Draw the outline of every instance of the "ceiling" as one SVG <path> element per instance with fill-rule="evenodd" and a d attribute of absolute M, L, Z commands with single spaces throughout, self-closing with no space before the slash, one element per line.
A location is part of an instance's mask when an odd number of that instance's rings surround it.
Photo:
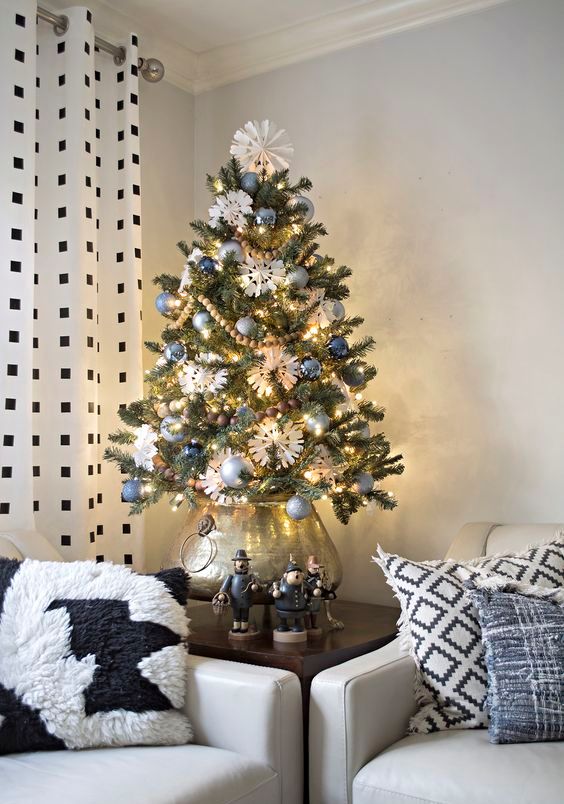
<path fill-rule="evenodd" d="M 141 55 L 159 57 L 165 65 L 167 80 L 193 93 L 197 93 L 306 59 L 362 43 L 386 35 L 499 4 L 508 0 L 84 0 L 93 13 L 97 34 L 119 44 L 132 30 L 139 34 Z M 55 10 L 63 10 L 72 0 L 40 0 L 40 4 Z"/>

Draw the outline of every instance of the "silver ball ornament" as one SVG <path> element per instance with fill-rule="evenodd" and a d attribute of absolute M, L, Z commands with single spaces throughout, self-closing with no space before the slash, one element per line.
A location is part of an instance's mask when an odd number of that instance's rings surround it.
<path fill-rule="evenodd" d="M 237 320 L 235 327 L 238 333 L 246 337 L 251 337 L 255 331 L 257 325 L 254 319 L 248 315 Z"/>
<path fill-rule="evenodd" d="M 332 300 L 332 304 L 331 311 L 335 317 L 336 321 L 341 321 L 345 316 L 345 308 L 342 302 L 338 300 Z"/>
<path fill-rule="evenodd" d="M 303 519 L 310 515 L 312 511 L 312 506 L 309 500 L 300 495 L 294 495 L 288 499 L 286 506 L 286 512 L 290 518 L 298 521 Z"/>
<path fill-rule="evenodd" d="M 371 474 L 364 472 L 358 472 L 353 478 L 352 490 L 356 493 L 364 495 L 372 491 L 374 484 L 374 480 Z"/>
<path fill-rule="evenodd" d="M 130 503 L 139 501 L 145 496 L 144 487 L 141 480 L 133 478 L 128 480 L 123 484 L 121 494 L 122 502 L 126 502 Z"/>
<path fill-rule="evenodd" d="M 160 432 L 164 439 L 170 443 L 178 443 L 184 440 L 186 436 L 186 424 L 182 418 L 175 416 L 167 416 L 162 420 L 160 427 Z"/>
<path fill-rule="evenodd" d="M 291 287 L 299 289 L 305 288 L 309 281 L 309 275 L 306 269 L 303 266 L 295 265 L 287 272 L 287 284 Z"/>
<path fill-rule="evenodd" d="M 192 325 L 196 331 L 201 332 L 209 328 L 212 321 L 211 315 L 206 311 L 198 311 L 192 318 Z"/>
<path fill-rule="evenodd" d="M 255 224 L 260 225 L 274 226 L 277 218 L 275 210 L 271 208 L 267 208 L 261 207 L 256 211 L 255 216 Z"/>
<path fill-rule="evenodd" d="M 169 405 L 166 403 L 161 403 L 158 407 L 156 412 L 157 412 L 158 417 L 163 419 L 169 415 L 171 411 L 170 410 Z"/>
<path fill-rule="evenodd" d="M 259 186 L 259 180 L 258 175 L 254 172 L 248 172 L 242 175 L 241 182 L 241 187 L 243 190 L 253 196 L 257 191 Z"/>
<path fill-rule="evenodd" d="M 303 221 L 307 223 L 313 219 L 314 213 L 314 206 L 310 199 L 304 196 L 296 195 L 289 199 L 288 205 L 291 209 L 297 206 L 298 204 L 303 207 L 305 206 L 307 209 L 303 215 Z"/>
<path fill-rule="evenodd" d="M 155 301 L 155 305 L 158 312 L 164 315 L 169 314 L 175 310 L 177 306 L 176 301 L 176 297 L 172 293 L 166 292 L 162 292 L 156 297 Z"/>
<path fill-rule="evenodd" d="M 242 477 L 243 473 L 253 476 L 254 472 L 253 466 L 249 460 L 240 455 L 232 455 L 223 462 L 219 470 L 220 476 L 225 485 L 231 488 L 243 488 L 249 482 Z"/>
<path fill-rule="evenodd" d="M 239 242 L 231 239 L 224 242 L 218 249 L 218 256 L 220 260 L 224 260 L 229 254 L 238 262 L 242 262 L 244 258 L 244 252 Z"/>
<path fill-rule="evenodd" d="M 328 415 L 323 412 L 315 414 L 305 417 L 305 427 L 308 432 L 317 436 L 323 435 L 328 429 L 330 425 L 330 419 Z"/>
<path fill-rule="evenodd" d="M 178 342 L 170 342 L 165 346 L 164 351 L 164 355 L 167 361 L 173 363 L 179 363 L 185 360 L 187 354 L 184 345 Z"/>

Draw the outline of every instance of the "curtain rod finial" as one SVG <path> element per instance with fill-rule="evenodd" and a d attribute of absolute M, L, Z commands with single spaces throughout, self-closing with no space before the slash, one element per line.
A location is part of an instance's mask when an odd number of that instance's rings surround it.
<path fill-rule="evenodd" d="M 164 77 L 165 71 L 164 66 L 161 61 L 155 58 L 138 58 L 138 67 L 144 79 L 151 83 L 159 82 Z"/>

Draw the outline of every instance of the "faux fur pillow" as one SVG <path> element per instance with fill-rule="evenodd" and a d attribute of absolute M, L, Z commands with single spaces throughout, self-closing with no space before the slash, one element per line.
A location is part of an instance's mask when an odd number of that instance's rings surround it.
<path fill-rule="evenodd" d="M 514 554 L 482 557 L 469 562 L 443 561 L 414 562 L 396 555 L 387 554 L 379 547 L 375 560 L 383 570 L 401 604 L 400 633 L 401 644 L 413 657 L 417 666 L 416 696 L 420 707 L 410 723 L 410 732 L 426 733 L 453 728 L 474 728 L 488 726 L 488 717 L 484 706 L 487 693 L 487 675 L 477 611 L 464 592 L 464 580 L 482 575 L 498 575 L 508 579 L 551 588 L 564 587 L 564 539 L 560 536 L 555 541 Z"/>
<path fill-rule="evenodd" d="M 182 712 L 187 671 L 185 641 L 188 635 L 188 621 L 184 610 L 187 594 L 187 577 L 181 569 L 166 570 L 156 575 L 140 575 L 123 566 L 107 563 L 79 562 L 71 563 L 0 559 L 0 754 L 38 750 L 75 749 L 106 746 L 180 744 L 192 740 L 191 724 Z"/>

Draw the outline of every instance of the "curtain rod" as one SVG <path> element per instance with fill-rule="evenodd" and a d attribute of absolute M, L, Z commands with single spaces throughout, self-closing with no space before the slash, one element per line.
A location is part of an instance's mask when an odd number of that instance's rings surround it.
<path fill-rule="evenodd" d="M 164 66 L 158 59 L 152 58 L 144 59 L 139 57 L 138 66 L 142 76 L 148 81 L 154 83 L 160 81 L 164 75 Z M 69 27 L 69 18 L 65 15 L 58 15 L 51 11 L 40 6 L 37 6 L 37 17 L 52 25 L 56 35 L 61 36 L 65 34 Z M 125 62 L 126 56 L 126 51 L 125 46 L 115 45 L 96 35 L 95 38 L 95 46 L 100 50 L 108 53 L 113 56 L 113 60 L 116 65 L 120 66 Z"/>

